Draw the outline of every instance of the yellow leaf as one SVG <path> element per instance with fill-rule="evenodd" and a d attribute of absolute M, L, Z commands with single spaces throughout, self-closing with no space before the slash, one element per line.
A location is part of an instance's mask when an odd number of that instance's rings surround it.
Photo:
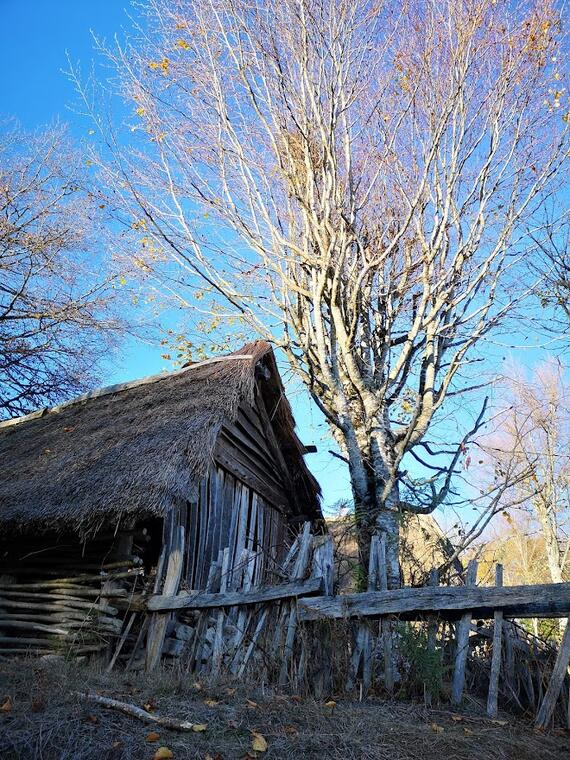
<path fill-rule="evenodd" d="M 167 747 L 164 746 L 159 748 L 153 756 L 153 760 L 169 760 L 174 757 L 172 751 Z"/>
<path fill-rule="evenodd" d="M 203 732 L 207 730 L 208 724 L 193 724 L 191 729 L 195 732 Z"/>
<path fill-rule="evenodd" d="M 431 724 L 431 728 L 434 732 L 438 733 L 442 733 L 444 732 L 444 728 L 435 723 L 433 723 Z"/>
<path fill-rule="evenodd" d="M 333 709 L 335 708 L 337 704 L 336 701 L 332 700 L 330 700 L 325 703 L 325 707 L 327 707 Z"/>
<path fill-rule="evenodd" d="M 263 735 L 256 732 L 252 732 L 252 749 L 257 752 L 266 752 L 268 747 L 267 742 Z"/>
<path fill-rule="evenodd" d="M 219 701 L 212 699 L 206 699 L 205 701 L 204 699 L 204 704 L 210 707 L 214 707 L 218 705 L 219 703 Z"/>
<path fill-rule="evenodd" d="M 188 50 L 191 46 L 183 39 L 178 39 L 176 43 L 178 47 L 184 50 Z"/>
<path fill-rule="evenodd" d="M 150 732 L 145 738 L 145 741 L 150 743 L 155 742 L 160 738 L 160 734 L 156 732 L 152 731 L 154 732 Z"/>
<path fill-rule="evenodd" d="M 141 117 L 143 117 L 145 114 L 146 113 L 144 107 L 140 107 L 136 109 L 136 114 Z"/>

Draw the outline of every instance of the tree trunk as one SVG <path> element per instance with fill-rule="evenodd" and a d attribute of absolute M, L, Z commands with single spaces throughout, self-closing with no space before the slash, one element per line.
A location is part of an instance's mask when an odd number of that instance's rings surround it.
<path fill-rule="evenodd" d="M 387 424 L 383 424 L 381 419 L 371 429 L 355 428 L 349 425 L 342 431 L 344 449 L 348 457 L 350 477 L 354 501 L 360 569 L 358 581 L 359 588 L 366 590 L 371 538 L 375 534 L 385 534 L 388 589 L 400 587 L 400 569 L 399 560 L 400 538 L 400 522 L 399 493 L 392 438 Z"/>
<path fill-rule="evenodd" d="M 397 487 L 393 487 L 386 498 L 381 495 L 383 480 L 379 483 L 373 472 L 368 473 L 365 490 L 362 486 L 362 478 L 354 476 L 351 468 L 351 482 L 355 507 L 355 515 L 359 556 L 360 574 L 358 580 L 359 587 L 365 589 L 369 562 L 371 538 L 375 534 L 384 534 L 386 542 L 386 556 L 388 588 L 398 588 L 400 584 L 400 565 L 399 560 L 400 538 L 400 526 L 399 495 Z"/>

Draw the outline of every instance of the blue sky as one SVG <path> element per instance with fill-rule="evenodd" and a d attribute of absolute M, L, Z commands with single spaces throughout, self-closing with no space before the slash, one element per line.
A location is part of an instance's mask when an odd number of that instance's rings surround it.
<path fill-rule="evenodd" d="M 69 123 L 72 133 L 79 139 L 86 136 L 89 125 L 68 108 L 74 101 L 73 87 L 62 71 L 67 67 L 66 53 L 86 71 L 94 57 L 91 29 L 100 37 L 110 40 L 117 34 L 121 37 L 130 24 L 127 14 L 130 3 L 120 0 L 100 0 L 93 2 L 78 0 L 0 0 L 0 116 L 14 116 L 24 128 L 31 130 L 57 120 Z M 306 457 L 323 487 L 325 508 L 342 499 L 351 498 L 346 466 L 328 453 L 331 443 L 321 416 L 299 384 L 286 378 L 289 396 L 294 408 L 300 436 L 304 442 L 317 444 L 320 453 Z M 105 370 L 105 384 L 117 382 L 152 374 L 170 368 L 161 356 L 161 346 L 129 339 Z M 530 348 L 522 352 L 515 352 L 518 360 L 528 367 L 536 362 L 543 352 Z M 500 359 L 502 354 L 513 355 L 512 350 L 490 345 L 488 349 Z M 522 343 L 529 336 L 514 336 L 508 343 Z"/>
<path fill-rule="evenodd" d="M 128 2 L 121 0 L 28 0 L 0 0 L 0 118 L 15 117 L 24 129 L 32 130 L 57 120 L 68 123 L 74 136 L 81 140 L 90 126 L 70 109 L 75 99 L 73 87 L 63 72 L 67 67 L 67 53 L 73 62 L 80 62 L 83 72 L 88 70 L 95 56 L 91 31 L 110 41 L 117 33 L 120 37 L 130 27 Z M 287 382 L 289 397 L 293 405 L 300 437 L 304 442 L 317 444 L 320 452 L 307 456 L 307 462 L 318 477 L 323 489 L 325 506 L 329 506 L 344 498 L 350 498 L 349 482 L 345 465 L 327 452 L 331 445 L 323 419 L 297 382 Z M 171 368 L 161 357 L 164 349 L 151 343 L 129 340 L 105 370 L 105 385 L 156 373 Z"/>

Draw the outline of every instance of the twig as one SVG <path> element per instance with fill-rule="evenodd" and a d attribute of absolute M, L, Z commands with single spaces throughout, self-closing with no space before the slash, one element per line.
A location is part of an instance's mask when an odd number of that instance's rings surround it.
<path fill-rule="evenodd" d="M 194 724 L 188 721 L 178 721 L 172 718 L 158 716 L 148 712 L 147 711 L 132 704 L 91 693 L 75 692 L 71 693 L 79 698 L 95 702 L 109 708 L 114 709 L 144 722 L 151 722 L 170 729 L 182 731 L 189 731 L 193 730 Z"/>

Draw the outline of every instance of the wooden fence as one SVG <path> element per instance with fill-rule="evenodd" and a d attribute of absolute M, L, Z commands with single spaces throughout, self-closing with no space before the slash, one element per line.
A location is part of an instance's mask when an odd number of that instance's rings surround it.
<path fill-rule="evenodd" d="M 559 646 L 539 639 L 520 623 L 528 618 L 570 617 L 570 583 L 503 587 L 501 566 L 497 566 L 494 586 L 476 586 L 477 564 L 470 563 L 462 585 L 440 586 L 434 570 L 426 587 L 387 590 L 384 540 L 378 535 L 372 539 L 366 592 L 338 594 L 333 541 L 331 535 L 312 535 L 307 522 L 279 561 L 272 561 L 272 576 L 279 580 L 264 588 L 256 584 L 260 555 L 247 545 L 234 560 L 225 548 L 209 566 L 204 590 L 180 589 L 175 561 L 169 562 L 169 572 L 146 575 L 141 565 L 132 560 L 101 565 L 87 564 L 90 572 L 68 574 L 76 559 L 62 556 L 50 580 L 0 580 L 0 656 L 35 654 L 46 656 L 84 655 L 94 652 L 107 657 L 107 671 L 119 666 L 129 669 L 155 668 L 161 657 L 178 663 L 185 671 L 200 677 L 243 678 L 312 693 L 319 698 L 344 691 L 364 697 L 368 692 L 419 697 L 429 703 L 441 698 L 459 705 L 466 693 L 485 704 L 492 718 L 500 707 L 533 714 L 538 726 L 547 726 L 552 720 L 567 721 L 570 686 L 567 670 L 570 659 L 570 626 L 566 627 Z"/>
<path fill-rule="evenodd" d="M 570 616 L 570 583 L 506 587 L 502 585 L 502 568 L 498 565 L 495 586 L 476 586 L 477 564 L 470 562 L 463 586 L 439 587 L 436 573 L 431 574 L 429 587 L 387 590 L 385 547 L 380 535 L 372 539 L 367 592 L 341 595 L 334 594 L 334 550 L 331 536 L 313 536 L 307 523 L 289 550 L 281 566 L 282 583 L 264 588 L 253 587 L 251 570 L 255 557 L 245 549 L 237 566 L 230 568 L 224 551 L 211 566 L 206 589 L 198 592 L 158 593 L 145 598 L 142 608 L 162 621 L 161 629 L 167 632 L 162 653 L 167 657 L 177 657 L 188 672 L 211 676 L 239 677 L 250 674 L 255 680 L 309 690 L 319 697 L 343 689 L 364 695 L 374 688 L 389 692 L 402 688 L 402 673 L 412 667 L 419 652 L 409 653 L 410 641 L 436 670 L 448 675 L 449 698 L 453 705 L 460 704 L 467 689 L 481 698 L 484 689 L 488 715 L 496 717 L 500 701 L 521 711 L 532 711 L 539 726 L 547 726 L 555 713 L 565 716 L 569 697 L 570 625 L 567 629 L 557 652 L 514 621 L 526 618 Z M 437 696 L 424 683 L 427 702 Z M 151 636 L 147 638 L 147 651 L 154 646 Z"/>

